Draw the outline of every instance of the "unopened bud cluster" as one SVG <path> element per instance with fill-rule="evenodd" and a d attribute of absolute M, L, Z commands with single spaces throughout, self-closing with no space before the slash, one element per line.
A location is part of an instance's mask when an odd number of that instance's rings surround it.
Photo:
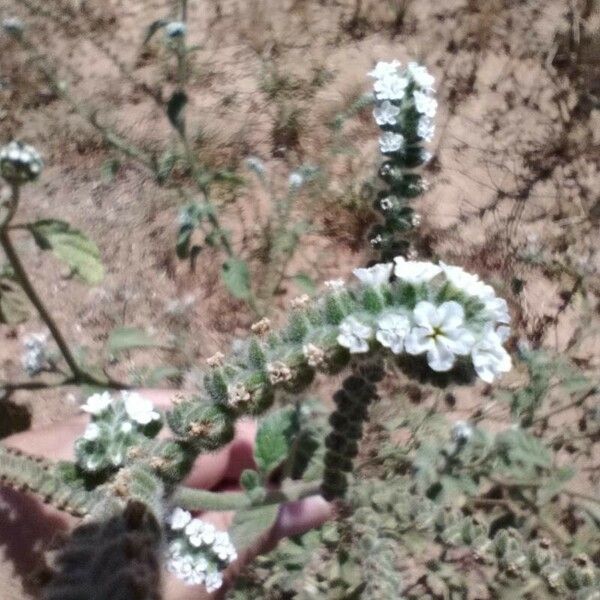
<path fill-rule="evenodd" d="M 0 173 L 5 180 L 12 184 L 18 185 L 33 181 L 38 178 L 42 171 L 43 167 L 43 162 L 41 156 L 33 146 L 27 145 L 17 141 L 12 141 L 7 145 L 0 149 Z"/>
<path fill-rule="evenodd" d="M 189 512 L 177 507 L 171 515 L 169 520 L 170 530 L 170 540 L 167 552 L 167 569 L 177 577 L 189 585 L 199 585 L 204 584 L 210 594 L 222 586 L 223 580 L 222 571 L 232 562 L 237 559 L 237 553 L 231 541 L 227 532 L 219 531 L 211 524 L 198 518 L 193 518 Z"/>
<path fill-rule="evenodd" d="M 346 474 L 351 472 L 353 468 L 353 460 L 358 452 L 358 444 L 363 434 L 363 423 L 367 420 L 369 404 L 376 398 L 376 389 L 374 381 L 369 381 L 365 377 L 353 375 L 345 379 L 340 390 L 335 393 L 333 398 L 337 408 L 331 415 L 329 420 L 332 430 L 325 439 L 326 450 L 324 461 L 324 473 L 321 493 L 325 499 L 332 500 L 345 495 L 348 485 Z"/>
<path fill-rule="evenodd" d="M 88 472 L 97 473 L 117 469 L 125 463 L 134 448 L 155 437 L 162 427 L 162 417 L 154 408 L 151 401 L 138 393 L 123 391 L 115 398 L 108 391 L 91 395 L 81 409 L 91 415 L 91 421 L 87 426 L 82 436 L 76 440 L 75 447 L 77 462 L 82 469 Z"/>
<path fill-rule="evenodd" d="M 435 128 L 434 119 L 437 109 L 437 102 L 434 97 L 434 77 L 423 67 L 412 61 L 403 69 L 398 61 L 387 62 L 379 62 L 369 75 L 374 78 L 374 89 L 375 107 L 373 111 L 374 119 L 382 131 L 379 142 L 384 161 L 379 170 L 379 175 L 386 187 L 378 193 L 374 207 L 383 218 L 383 223 L 375 226 L 370 233 L 371 245 L 379 251 L 383 261 L 408 252 L 408 242 L 404 233 L 416 226 L 418 219 L 408 201 L 425 191 L 421 176 L 415 169 L 426 163 L 432 157 L 423 145 L 432 140 Z"/>

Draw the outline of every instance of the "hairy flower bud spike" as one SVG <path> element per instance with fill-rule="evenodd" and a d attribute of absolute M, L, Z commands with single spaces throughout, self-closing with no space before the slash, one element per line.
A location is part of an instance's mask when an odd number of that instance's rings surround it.
<path fill-rule="evenodd" d="M 381 262 L 387 262 L 394 256 L 407 253 L 410 241 L 408 234 L 412 228 L 418 226 L 418 222 L 411 218 L 411 210 L 405 201 L 420 195 L 425 189 L 420 174 L 414 170 L 431 160 L 431 153 L 422 147 L 423 143 L 432 141 L 435 130 L 434 118 L 437 110 L 437 102 L 434 97 L 434 79 L 424 66 L 411 62 L 403 69 L 398 61 L 380 63 L 368 74 L 375 79 L 373 86 L 375 101 L 373 112 L 375 121 L 382 131 L 379 142 L 381 152 L 386 159 L 379 169 L 380 178 L 389 189 L 379 192 L 379 200 L 376 208 L 383 219 L 383 224 L 374 227 L 369 237 L 372 247 L 378 251 Z"/>

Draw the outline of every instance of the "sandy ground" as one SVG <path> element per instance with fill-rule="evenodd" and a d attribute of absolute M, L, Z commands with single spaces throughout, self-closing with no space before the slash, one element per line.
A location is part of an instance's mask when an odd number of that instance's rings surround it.
<path fill-rule="evenodd" d="M 190 0 L 190 42 L 199 44 L 189 85 L 188 129 L 204 133 L 197 151 L 202 163 L 235 169 L 249 154 L 263 159 L 281 189 L 290 169 L 304 161 L 322 165 L 330 175 L 324 190 L 302 198 L 302 210 L 310 214 L 315 231 L 304 243 L 289 272 L 319 267 L 317 280 L 344 275 L 365 261 L 363 238 L 368 212 L 360 187 L 375 172 L 377 131 L 368 113 L 352 119 L 343 130 L 343 145 L 353 153 L 333 155 L 329 119 L 370 88 L 365 73 L 377 59 L 418 58 L 437 76 L 440 108 L 433 159 L 427 173 L 431 188 L 418 203 L 423 222 L 418 248 L 422 255 L 460 264 L 488 279 L 510 303 L 515 317 L 515 338 L 566 354 L 586 370 L 598 373 L 600 258 L 597 236 L 600 217 L 600 119 L 598 45 L 600 10 L 597 2 L 460 0 L 406 2 L 406 15 L 398 24 L 386 2 L 364 0 L 362 13 L 353 20 L 354 2 L 305 0 Z M 4 35 L 0 35 L 0 143 L 18 136 L 39 147 L 48 165 L 39 185 L 27 187 L 18 220 L 59 217 L 84 230 L 98 243 L 108 272 L 105 281 L 94 289 L 72 280 L 59 264 L 19 234 L 18 245 L 27 251 L 27 266 L 69 339 L 100 357 L 110 329 L 121 325 L 145 327 L 166 344 L 176 341 L 179 351 L 138 352 L 109 367 L 116 376 L 129 377 L 145 365 L 170 363 L 184 370 L 183 386 L 193 386 L 193 366 L 246 331 L 254 317 L 222 289 L 217 275 L 222 257 L 209 249 L 200 256 L 195 273 L 176 259 L 174 249 L 179 199 L 173 192 L 157 187 L 144 169 L 127 160 L 111 179 L 102 174 L 102 165 L 114 155 L 91 128 L 56 98 L 24 54 Z M 148 148 L 162 148 L 173 136 L 162 114 L 142 88 L 144 83 L 167 97 L 174 84 L 158 39 L 142 52 L 143 30 L 151 21 L 169 14 L 169 2 L 158 0 L 57 0 L 51 4 L 55 20 L 40 13 L 38 1 L 0 0 L 0 19 L 17 15 L 27 23 L 30 35 L 54 63 L 76 97 L 99 111 L 100 119 Z M 76 390 L 15 393 L 0 406 L 2 433 L 58 421 L 76 410 Z M 251 185 L 232 196 L 226 188 L 217 191 L 216 201 L 223 205 L 223 219 L 233 232 L 236 247 L 251 258 L 259 253 L 255 217 L 266 208 L 260 190 Z M 0 325 L 0 379 L 24 380 L 20 362 L 23 335 L 41 328 L 35 321 L 14 327 Z M 26 597 L 7 562 L 0 566 L 0 589 L 5 599 Z M 286 282 L 269 312 L 277 321 L 290 297 L 300 291 Z M 282 116 L 297 111 L 298 129 L 281 136 Z M 127 68 L 127 77 L 115 64 L 114 57 Z M 273 94 L 274 80 L 286 75 Z"/>

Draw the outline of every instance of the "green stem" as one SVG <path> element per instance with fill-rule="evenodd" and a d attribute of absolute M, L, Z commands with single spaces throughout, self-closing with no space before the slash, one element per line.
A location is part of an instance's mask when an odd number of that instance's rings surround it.
<path fill-rule="evenodd" d="M 112 146 L 130 158 L 137 160 L 156 174 L 156 165 L 153 157 L 135 146 L 107 127 L 99 123 L 96 110 L 91 109 L 73 98 L 68 92 L 64 84 L 58 80 L 54 71 L 47 63 L 44 57 L 33 44 L 22 36 L 19 40 L 24 49 L 30 53 L 54 93 L 65 102 L 82 118 L 98 131 L 102 136 L 106 143 Z"/>
<path fill-rule="evenodd" d="M 214 492 L 181 486 L 176 489 L 171 498 L 172 504 L 188 510 L 206 510 L 223 511 L 247 509 L 253 507 L 297 501 L 310 496 L 319 495 L 320 491 L 320 484 L 313 482 L 290 482 L 281 489 L 268 491 L 264 499 L 257 502 L 253 501 L 246 492 Z"/>
<path fill-rule="evenodd" d="M 596 385 L 594 385 L 589 388 L 576 399 L 566 405 L 558 407 L 536 417 L 531 423 L 533 425 L 547 420 L 556 415 L 573 408 L 579 407 L 591 396 L 597 393 L 600 388 Z"/>
<path fill-rule="evenodd" d="M 107 382 L 96 378 L 82 369 L 78 364 L 67 342 L 55 321 L 34 288 L 21 261 L 9 235 L 8 227 L 17 209 L 19 200 L 19 188 L 18 184 L 13 184 L 11 199 L 8 212 L 0 225 L 0 243 L 14 272 L 16 277 L 25 293 L 50 331 L 61 353 L 75 378 L 79 382 L 95 385 L 105 386 Z"/>

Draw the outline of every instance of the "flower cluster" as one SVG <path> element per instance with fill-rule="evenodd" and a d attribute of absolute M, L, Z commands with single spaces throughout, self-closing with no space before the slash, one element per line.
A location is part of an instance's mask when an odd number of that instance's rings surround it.
<path fill-rule="evenodd" d="M 26 337 L 23 342 L 25 350 L 22 355 L 21 359 L 22 367 L 30 377 L 34 377 L 44 370 L 48 365 L 47 348 L 48 334 L 39 333 L 37 334 L 31 334 Z"/>
<path fill-rule="evenodd" d="M 169 519 L 169 523 L 171 531 L 171 540 L 168 546 L 167 570 L 189 585 L 199 585 L 204 584 L 209 593 L 218 590 L 223 584 L 222 570 L 229 564 L 237 559 L 237 554 L 227 532 L 219 531 L 211 524 L 200 519 L 192 517 L 190 513 L 180 508 L 175 508 Z"/>
<path fill-rule="evenodd" d="M 4 179 L 10 183 L 17 184 L 22 184 L 37 179 L 41 173 L 43 168 L 43 162 L 41 156 L 34 147 L 22 143 L 18 141 L 12 141 L 7 145 L 0 149 L 0 173 Z"/>
<path fill-rule="evenodd" d="M 412 61 L 403 69 L 398 61 L 379 62 L 369 74 L 374 80 L 374 93 L 375 105 L 373 112 L 375 121 L 382 131 L 379 142 L 380 149 L 385 158 L 379 173 L 387 188 L 379 192 L 374 208 L 383 216 L 384 223 L 376 226 L 369 235 L 372 245 L 381 252 L 383 261 L 399 254 L 405 254 L 408 250 L 408 243 L 401 237 L 401 233 L 414 227 L 414 213 L 405 201 L 420 194 L 425 189 L 420 175 L 413 170 L 430 160 L 431 155 L 423 148 L 423 144 L 432 140 L 435 131 L 434 120 L 437 109 L 437 102 L 434 97 L 434 78 L 424 67 Z"/>
<path fill-rule="evenodd" d="M 135 392 L 122 391 L 116 399 L 109 392 L 97 393 L 90 396 L 81 408 L 93 417 L 83 434 L 74 444 L 78 463 L 87 472 L 97 472 L 122 466 L 127 458 L 127 453 L 145 438 L 153 438 L 162 427 L 161 415 L 155 410 L 150 400 Z"/>
<path fill-rule="evenodd" d="M 506 301 L 497 297 L 492 287 L 484 283 L 475 275 L 468 273 L 459 267 L 416 261 L 408 261 L 398 256 L 393 263 L 378 264 L 368 269 L 357 269 L 353 272 L 365 287 L 378 288 L 389 283 L 392 272 L 395 278 L 394 285 L 407 289 L 411 288 L 415 298 L 414 306 L 385 307 L 378 315 L 349 315 L 339 325 L 338 343 L 354 354 L 367 353 L 375 341 L 395 354 L 425 355 L 430 368 L 437 372 L 446 372 L 454 367 L 458 357 L 469 357 L 478 376 L 488 383 L 511 369 L 511 358 L 502 345 L 509 335 L 509 316 Z"/>

